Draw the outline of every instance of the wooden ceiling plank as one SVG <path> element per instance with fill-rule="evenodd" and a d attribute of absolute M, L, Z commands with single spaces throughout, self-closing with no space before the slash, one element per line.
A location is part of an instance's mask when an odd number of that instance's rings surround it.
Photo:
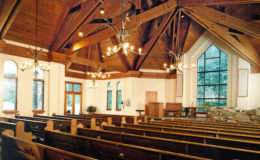
<path fill-rule="evenodd" d="M 118 53 L 118 55 L 123 65 L 126 70 L 130 70 L 131 68 L 126 58 L 126 54 L 125 56 L 122 52 L 122 48 Z M 119 43 L 119 41 L 117 37 L 116 36 L 112 36 L 114 37 L 111 37 L 111 42 L 112 40 L 113 45 L 118 45 Z"/>
<path fill-rule="evenodd" d="M 254 24 L 255 23 L 248 22 L 243 20 L 227 14 L 216 10 L 208 7 L 202 6 L 196 6 L 192 7 L 185 7 L 185 9 L 189 10 L 191 14 L 201 15 L 199 16 L 202 17 L 210 21 L 212 21 L 218 24 L 220 24 L 237 30 L 249 35 L 253 36 L 257 38 L 260 38 L 260 28 L 259 26 Z"/>
<path fill-rule="evenodd" d="M 176 15 L 176 13 L 175 15 L 173 11 L 172 13 L 171 13 L 161 22 L 160 26 L 155 34 L 149 41 L 149 42 L 146 43 L 144 47 L 143 52 L 147 54 L 140 56 L 136 64 L 135 69 L 135 70 L 139 70 L 141 66 L 146 58 L 150 53 L 153 47 L 157 41 L 160 37 L 162 33 L 166 30 L 168 26 L 172 21 Z"/>
<path fill-rule="evenodd" d="M 197 25 L 197 27 L 194 25 L 196 25 L 195 23 L 197 22 L 191 21 L 190 27 L 189 27 L 186 38 L 183 48 L 182 52 L 184 53 L 188 52 L 188 50 L 192 47 L 202 34 L 204 30 L 202 29 L 204 28 L 200 27 L 201 29 L 196 28 L 200 26 Z"/>
<path fill-rule="evenodd" d="M 251 43 L 250 42 L 241 44 L 241 40 L 243 40 L 244 43 L 246 38 L 244 35 L 241 35 L 240 38 L 240 42 L 231 35 L 229 34 L 228 30 L 224 27 L 217 24 L 201 17 L 199 15 L 191 14 L 187 11 L 189 10 L 184 9 L 185 14 L 189 15 L 192 19 L 198 23 L 213 35 L 221 41 L 227 45 L 232 49 L 239 55 L 245 59 L 250 63 L 253 65 L 259 66 L 260 64 L 260 57 L 253 47 L 251 47 Z"/>
<path fill-rule="evenodd" d="M 203 5 L 219 5 L 236 4 L 242 4 L 255 3 L 259 3 L 260 1 L 260 0 L 176 0 L 178 1 L 178 5 L 181 6 L 186 6 Z"/>
<path fill-rule="evenodd" d="M 87 66 L 94 67 L 98 66 L 99 62 L 92 60 L 91 60 L 84 58 L 78 57 L 68 56 L 68 59 L 73 63 L 75 63 Z M 118 67 L 111 65 L 106 64 L 104 63 L 100 63 L 101 67 L 106 69 L 107 68 L 117 71 L 121 72 L 125 72 L 128 71 L 122 68 L 123 67 Z"/>
<path fill-rule="evenodd" d="M 0 39 L 3 39 L 8 31 L 15 18 L 21 7 L 24 1 L 25 0 L 5 0 L 2 8 L 0 8 L 1 9 L 0 20 Z"/>
<path fill-rule="evenodd" d="M 130 22 L 132 23 L 128 23 L 126 26 L 126 29 L 137 27 L 142 24 L 158 17 L 166 14 L 174 10 L 176 10 L 175 9 L 177 5 L 176 0 L 168 0 L 168 1 L 162 4 L 144 12 L 138 15 L 134 15 L 130 17 Z M 75 51 L 84 47 L 98 42 L 99 38 L 99 33 L 95 33 L 79 41 L 75 42 L 71 48 L 72 51 Z M 117 33 L 109 28 L 101 31 L 100 32 L 100 36 L 101 40 L 103 40 L 111 37 Z M 121 22 L 120 22 L 115 25 L 120 28 L 121 26 Z"/>
<path fill-rule="evenodd" d="M 56 39 L 53 43 L 51 49 L 56 51 L 60 49 L 68 40 L 74 33 L 76 33 L 83 24 L 88 24 L 92 19 L 92 18 L 98 10 L 98 8 L 101 4 L 100 0 L 97 2 L 94 0 L 90 0 L 82 4 L 82 6 L 81 10 L 75 12 L 67 15 L 67 16 L 62 27 L 59 32 Z"/>

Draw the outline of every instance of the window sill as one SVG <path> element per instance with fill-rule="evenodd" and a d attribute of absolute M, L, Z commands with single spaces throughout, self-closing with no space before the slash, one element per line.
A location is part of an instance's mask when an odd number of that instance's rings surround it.
<path fill-rule="evenodd" d="M 6 114 L 18 114 L 20 112 L 16 110 L 4 110 L 3 113 Z"/>
<path fill-rule="evenodd" d="M 32 110 L 32 111 L 34 115 L 41 114 L 42 114 L 46 111 L 42 110 Z"/>
<path fill-rule="evenodd" d="M 121 109 L 116 109 L 116 111 L 121 111 Z"/>
<path fill-rule="evenodd" d="M 109 111 L 113 110 L 108 108 L 105 110 Z"/>

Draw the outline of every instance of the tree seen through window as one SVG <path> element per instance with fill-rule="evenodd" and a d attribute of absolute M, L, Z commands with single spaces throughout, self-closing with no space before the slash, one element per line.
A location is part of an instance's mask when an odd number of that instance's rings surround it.
<path fill-rule="evenodd" d="M 227 74 L 228 60 L 228 56 L 223 52 L 215 46 L 212 44 L 204 53 L 198 60 L 197 86 L 197 106 L 202 106 L 206 104 L 209 104 L 209 106 L 226 106 L 227 104 Z"/>

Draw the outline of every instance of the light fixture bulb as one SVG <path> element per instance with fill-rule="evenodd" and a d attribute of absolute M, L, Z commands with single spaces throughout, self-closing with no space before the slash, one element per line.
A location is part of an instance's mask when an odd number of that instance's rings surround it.
<path fill-rule="evenodd" d="M 165 69 L 167 67 L 167 63 L 164 63 L 163 67 L 164 65 Z"/>
<path fill-rule="evenodd" d="M 83 32 L 79 32 L 78 35 L 81 37 L 84 35 Z"/>
<path fill-rule="evenodd" d="M 114 46 L 113 48 L 113 52 L 116 52 L 117 50 L 117 46 Z"/>
<path fill-rule="evenodd" d="M 132 52 L 134 50 L 134 46 L 132 46 L 130 48 Z"/>
<path fill-rule="evenodd" d="M 142 48 L 139 48 L 138 51 L 140 54 L 142 52 Z"/>
<path fill-rule="evenodd" d="M 109 53 L 111 50 L 111 48 L 109 46 L 108 49 Z"/>
<path fill-rule="evenodd" d="M 101 15 L 103 15 L 105 12 L 104 8 L 100 8 L 99 10 Z"/>

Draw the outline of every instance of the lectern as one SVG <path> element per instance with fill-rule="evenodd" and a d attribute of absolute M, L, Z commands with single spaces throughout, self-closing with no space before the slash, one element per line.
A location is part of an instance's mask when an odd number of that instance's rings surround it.
<path fill-rule="evenodd" d="M 157 102 L 149 102 L 148 105 L 148 117 L 153 118 L 162 118 L 164 117 L 163 112 L 163 103 Z"/>

